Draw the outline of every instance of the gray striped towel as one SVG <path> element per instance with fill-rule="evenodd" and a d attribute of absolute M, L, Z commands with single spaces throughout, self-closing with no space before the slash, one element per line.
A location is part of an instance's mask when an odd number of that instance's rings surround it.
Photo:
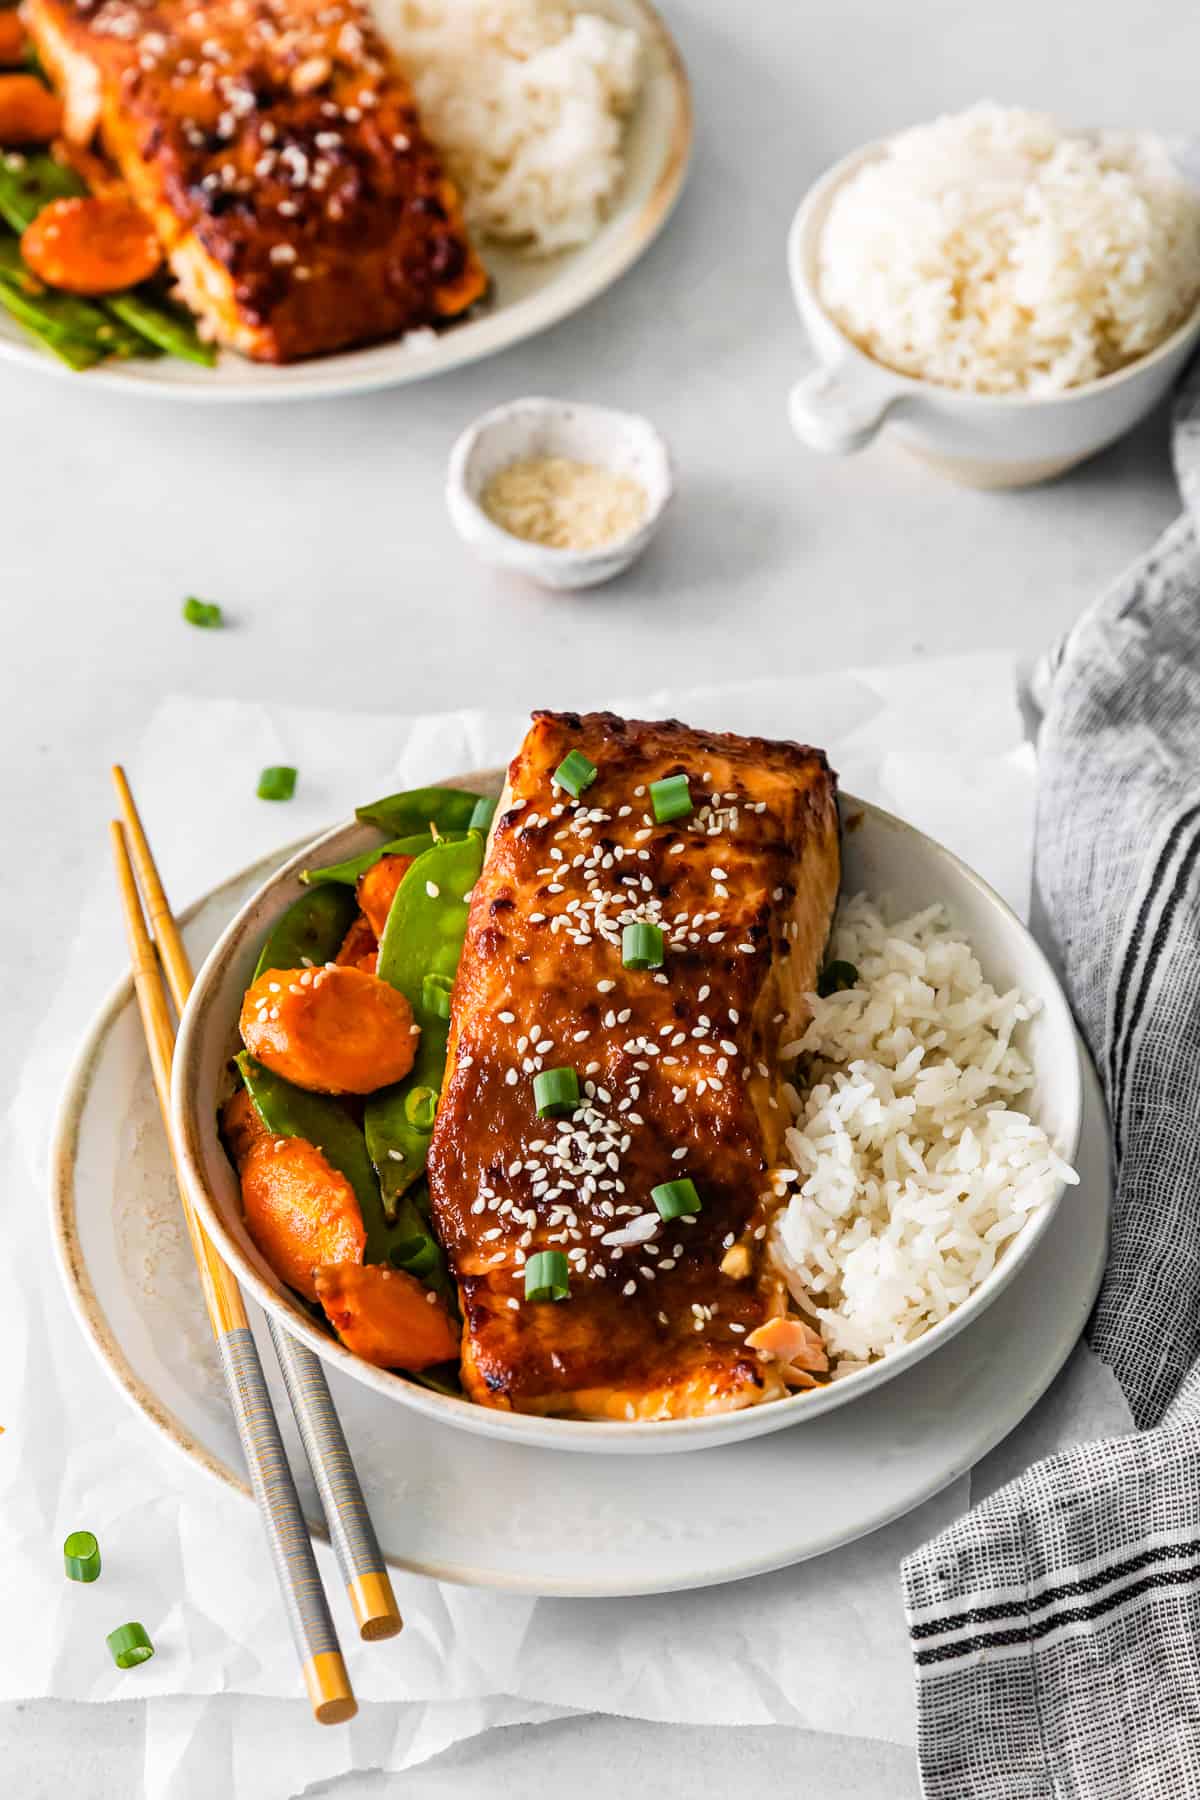
<path fill-rule="evenodd" d="M 1116 1373 L 1139 1431 L 1126 1438 L 1078 1446 L 1037 1464 L 906 1561 L 902 1575 L 917 1677 L 919 1762 L 926 1800 L 1192 1800 L 1200 1795 L 1200 544 L 1192 511 L 1200 512 L 1200 379 L 1181 398 L 1174 445 L 1188 511 L 1043 662 L 1034 685 L 1041 716 L 1036 879 L 1076 1013 L 1104 1085 L 1112 1128 L 1115 1192 L 1110 1261 L 1088 1332 L 1093 1350 Z"/>

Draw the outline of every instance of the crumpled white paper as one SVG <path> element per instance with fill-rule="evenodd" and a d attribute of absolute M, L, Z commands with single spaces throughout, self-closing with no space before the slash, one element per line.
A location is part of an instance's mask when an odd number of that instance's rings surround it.
<path fill-rule="evenodd" d="M 22 1625 L 0 1637 L 0 1698 L 147 1699 L 146 1800 L 209 1800 L 218 1768 L 224 1791 L 280 1800 L 351 1768 L 403 1769 L 494 1726 L 597 1710 L 677 1723 L 782 1724 L 911 1743 L 911 1677 L 897 1582 L 899 1558 L 970 1504 L 966 1477 L 907 1518 L 848 1548 L 788 1571 L 698 1593 L 615 1601 L 540 1600 L 397 1578 L 406 1631 L 395 1642 L 349 1650 L 361 1712 L 349 1726 L 323 1730 L 311 1724 L 253 1509 L 166 1449 L 116 1393 L 82 1341 L 53 1268 L 45 1204 L 48 1136 L 69 1063 L 91 1013 L 123 965 L 123 938 L 109 871 L 97 862 L 61 990 L 41 1021 L 8 1021 L 34 1043 L 2 1137 L 9 1171 L 7 1229 L 0 1236 L 0 1457 L 0 1585 L 6 1618 Z M 831 676 L 610 699 L 619 710 L 771 735 L 801 736 L 826 747 L 847 789 L 899 812 L 955 849 L 1026 913 L 1032 852 L 1033 764 L 1017 711 L 1013 662 L 1005 655 L 979 655 Z M 179 907 L 276 844 L 313 834 L 374 793 L 506 761 L 526 724 L 518 714 L 463 712 L 420 717 L 339 715 L 274 706 L 168 699 L 128 767 L 175 906 Z M 1082 1349 L 1031 1419 L 980 1467 L 989 1488 L 1059 1444 L 1130 1427 L 1120 1394 Z M 97 1531 L 105 1557 L 102 1581 L 85 1588 L 62 1579 L 61 1540 L 78 1525 Z M 103 1635 L 128 1617 L 143 1619 L 159 1652 L 133 1676 L 111 1669 Z M 268 763 L 294 763 L 301 772 L 294 802 L 275 807 L 254 798 L 257 772 Z M 260 1709 L 245 1696 L 285 1700 L 287 1728 L 263 1732 Z M 320 1548 L 328 1589 L 340 1591 L 330 1556 Z"/>

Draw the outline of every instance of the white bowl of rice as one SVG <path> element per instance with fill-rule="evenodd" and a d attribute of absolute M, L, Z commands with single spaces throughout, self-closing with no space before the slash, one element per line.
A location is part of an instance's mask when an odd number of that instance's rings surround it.
<path fill-rule="evenodd" d="M 812 449 L 842 454 L 864 448 L 886 424 L 897 441 L 954 479 L 978 486 L 1018 486 L 1057 475 L 1123 435 L 1162 399 L 1200 338 L 1200 191 L 1163 140 L 1148 133 L 1067 131 L 1045 115 L 984 104 L 863 148 L 834 167 L 811 189 L 794 218 L 788 245 L 790 280 L 812 347 L 813 365 L 791 393 L 790 412 L 796 434 Z"/>

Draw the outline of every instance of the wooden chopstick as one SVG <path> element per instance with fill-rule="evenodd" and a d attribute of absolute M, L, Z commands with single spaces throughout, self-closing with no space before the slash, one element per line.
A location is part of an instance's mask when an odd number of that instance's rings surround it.
<path fill-rule="evenodd" d="M 181 1201 L 231 1404 L 316 1720 L 330 1725 L 354 1717 L 357 1707 L 325 1596 L 307 1528 L 238 1285 L 209 1242 L 189 1202 L 180 1179 Z M 122 823 L 110 822 L 113 854 L 129 942 L 134 984 L 145 1033 L 157 1095 L 173 1157 L 170 1104 L 170 1084 L 174 1037 L 154 946 L 147 929 Z"/>
<path fill-rule="evenodd" d="M 361 1638 L 376 1641 L 397 1634 L 403 1621 L 320 1358 L 270 1319 L 269 1330 Z M 131 857 L 175 1008 L 181 1013 L 194 981 L 190 961 L 168 901 L 123 768 L 117 765 L 112 771 Z"/>

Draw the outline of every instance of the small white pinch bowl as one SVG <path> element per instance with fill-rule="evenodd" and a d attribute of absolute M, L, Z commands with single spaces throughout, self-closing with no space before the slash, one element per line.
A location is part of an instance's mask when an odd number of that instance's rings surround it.
<path fill-rule="evenodd" d="M 982 394 L 912 378 L 878 363 L 857 347 L 824 310 L 818 295 L 818 263 L 821 234 L 834 192 L 866 162 L 880 157 L 887 146 L 881 141 L 867 145 L 838 163 L 813 185 L 796 213 L 788 237 L 787 255 L 792 291 L 809 339 L 811 366 L 789 394 L 792 427 L 806 447 L 829 454 L 849 454 L 865 448 L 885 426 L 894 439 L 945 477 L 978 488 L 1018 487 L 1053 478 L 1120 438 L 1153 409 L 1181 372 L 1200 336 L 1200 303 L 1160 346 L 1114 374 L 1056 394 Z"/>
<path fill-rule="evenodd" d="M 556 590 L 580 589 L 603 583 L 624 572 L 640 556 L 656 532 L 675 490 L 670 457 L 665 441 L 647 419 L 638 414 L 541 397 L 527 397 L 490 410 L 462 433 L 451 450 L 445 494 L 451 519 L 464 542 L 485 562 Z M 647 494 L 647 511 L 640 525 L 623 537 L 589 550 L 556 549 L 518 538 L 491 521 L 479 501 L 492 476 L 511 463 L 539 457 L 560 457 L 600 466 L 638 481 Z"/>

